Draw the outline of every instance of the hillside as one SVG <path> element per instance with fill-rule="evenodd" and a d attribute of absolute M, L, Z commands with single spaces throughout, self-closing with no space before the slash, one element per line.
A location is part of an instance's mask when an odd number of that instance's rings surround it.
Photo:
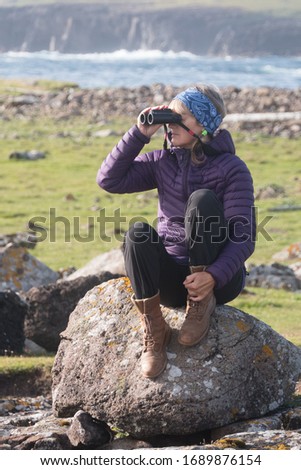
<path fill-rule="evenodd" d="M 154 49 L 179 51 L 184 50 L 201 55 L 239 55 L 243 56 L 266 55 L 301 55 L 301 14 L 293 16 L 274 16 L 270 13 L 260 12 L 250 12 L 237 8 L 216 8 L 195 6 L 181 7 L 156 7 L 150 2 L 137 4 L 134 9 L 131 3 L 120 3 L 117 10 L 115 2 L 109 3 L 100 2 L 93 4 L 52 4 L 18 7 L 1 7 L 0 24 L 0 52 L 12 51 L 26 51 L 55 50 L 65 53 L 109 52 L 120 49 Z"/>
<path fill-rule="evenodd" d="M 240 0 L 222 0 L 222 6 L 221 4 L 221 0 L 164 0 L 164 3 L 160 0 L 88 0 L 87 2 L 83 2 L 83 0 L 0 0 L 0 6 L 9 6 L 16 7 L 32 5 L 37 6 L 53 4 L 61 4 L 65 5 L 76 4 L 96 4 L 100 5 L 109 4 L 114 5 L 119 8 L 122 5 L 130 5 L 133 7 L 140 6 L 146 6 L 147 8 L 158 9 L 170 7 L 172 8 L 177 7 L 187 8 L 189 6 L 218 7 L 229 8 L 238 7 L 244 10 L 251 11 L 263 11 L 283 16 L 295 15 L 296 13 L 301 12 L 300 0 L 289 0 L 288 2 L 284 0 L 246 0 L 243 2 Z"/>

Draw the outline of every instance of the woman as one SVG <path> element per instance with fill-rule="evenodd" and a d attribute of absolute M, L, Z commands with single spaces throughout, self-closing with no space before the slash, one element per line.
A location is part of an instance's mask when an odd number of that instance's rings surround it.
<path fill-rule="evenodd" d="M 167 363 L 166 347 L 172 331 L 162 316 L 160 305 L 176 307 L 186 305 L 186 315 L 178 337 L 179 343 L 185 346 L 193 346 L 205 338 L 210 326 L 210 318 L 217 304 L 223 304 L 236 298 L 243 288 L 246 274 L 244 263 L 254 250 L 255 230 L 254 201 L 252 177 L 245 163 L 235 155 L 235 148 L 230 132 L 219 127 L 226 113 L 222 96 L 216 87 L 208 85 L 189 88 L 176 96 L 169 105 L 170 110 L 181 115 L 181 121 L 165 126 L 170 146 L 139 155 L 144 146 L 163 124 L 142 124 L 141 113 L 136 125 L 131 128 L 104 161 L 97 175 L 97 181 L 100 187 L 111 193 L 128 193 L 149 190 L 157 188 L 159 199 L 157 229 L 146 223 L 138 222 L 129 228 L 124 241 L 125 268 L 134 292 L 133 301 L 140 315 L 144 331 L 144 348 L 141 358 L 142 373 L 145 377 L 154 378 L 163 372 Z M 144 116 L 149 112 L 148 108 L 142 112 Z M 155 109 L 167 108 L 163 106 Z"/>

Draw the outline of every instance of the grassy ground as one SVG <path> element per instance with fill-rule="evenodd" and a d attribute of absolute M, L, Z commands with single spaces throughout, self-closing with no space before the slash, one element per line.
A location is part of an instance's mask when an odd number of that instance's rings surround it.
<path fill-rule="evenodd" d="M 125 195 L 112 195 L 105 192 L 97 186 L 95 180 L 97 171 L 102 161 L 115 143 L 119 140 L 119 135 L 103 138 L 93 137 L 93 133 L 100 129 L 96 125 L 92 125 L 80 120 L 60 123 L 40 120 L 33 123 L 20 121 L 3 122 L 1 126 L 0 153 L 1 172 L 0 176 L 1 218 L 1 232 L 6 233 L 24 231 L 30 221 L 40 227 L 39 234 L 41 241 L 35 249 L 34 254 L 53 269 L 65 268 L 72 265 L 78 268 L 87 263 L 90 259 L 98 254 L 119 246 L 122 240 L 121 232 L 125 231 L 132 219 L 141 215 L 151 222 L 156 219 L 157 197 L 154 191 L 142 194 Z M 261 137 L 249 142 L 242 136 L 236 136 L 237 152 L 247 163 L 253 175 L 255 191 L 267 185 L 278 184 L 283 188 L 284 195 L 278 198 L 256 201 L 258 222 L 263 229 L 259 231 L 256 250 L 249 262 L 257 264 L 270 262 L 274 254 L 289 244 L 299 241 L 301 226 L 299 211 L 286 211 L 274 212 L 275 207 L 289 204 L 300 205 L 301 179 L 298 160 L 300 140 L 291 141 L 279 138 Z M 7 158 L 13 152 L 34 149 L 47 152 L 45 159 L 36 161 L 18 161 Z M 125 131 L 132 122 L 125 118 L 118 123 L 109 123 L 104 127 Z M 162 137 L 157 137 L 147 148 L 155 148 L 162 145 Z M 116 221 L 111 223 L 110 218 Z"/>
<path fill-rule="evenodd" d="M 53 361 L 54 360 L 53 356 L 41 357 L 26 357 L 28 358 L 20 357 L 0 357 L 0 368 L 1 374 L 6 375 L 6 376 L 19 374 L 27 372 L 35 372 L 36 370 L 45 369 L 48 373 L 52 367 Z"/>
<path fill-rule="evenodd" d="M 16 397 L 39 396 L 51 397 L 51 373 L 54 357 L 0 357 L 0 399 L 11 396 Z"/>
<path fill-rule="evenodd" d="M 247 0 L 243 2 L 240 0 L 223 0 L 222 2 L 219 0 L 165 0 L 163 3 L 158 0 L 154 0 L 150 2 L 147 0 L 90 0 L 86 3 L 97 4 L 114 4 L 114 3 L 130 5 L 145 5 L 149 8 L 156 8 L 198 6 L 221 7 L 225 8 L 230 7 L 236 7 L 247 10 L 254 11 L 269 11 L 277 14 L 286 15 L 301 11 L 301 6 L 299 0 L 290 0 L 286 1 L 282 0 Z M 41 5 L 57 3 L 64 4 L 70 4 L 83 3 L 82 0 L 62 0 L 58 1 L 54 0 L 0 0 L 0 6 L 8 6 Z"/>
<path fill-rule="evenodd" d="M 44 239 L 31 253 L 55 270 L 72 266 L 79 268 L 99 254 L 121 245 L 123 232 L 134 217 L 142 216 L 152 223 L 156 218 L 157 198 L 155 191 L 149 193 L 117 196 L 108 194 L 96 186 L 95 177 L 100 164 L 124 131 L 134 122 L 127 117 L 121 117 L 113 122 L 109 122 L 103 127 L 78 119 L 72 121 L 56 122 L 41 119 L 30 123 L 21 119 L 1 122 L 0 141 L 0 209 L 1 233 L 7 234 L 25 230 L 30 220 L 41 227 L 39 234 Z M 299 159 L 301 139 L 295 140 L 259 136 L 251 138 L 246 135 L 235 135 L 237 154 L 245 160 L 253 174 L 255 191 L 267 185 L 278 184 L 283 188 L 284 194 L 276 199 L 256 200 L 258 220 L 266 231 L 259 232 L 255 253 L 248 261 L 254 264 L 271 263 L 273 255 L 289 244 L 300 241 L 301 226 L 300 211 L 286 211 L 274 212 L 275 207 L 290 204 L 301 205 L 301 171 Z M 230 304 L 262 320 L 295 344 L 301 347 L 300 293 L 256 288 L 252 288 Z M 8 158 L 11 152 L 34 149 L 47 152 L 46 159 L 35 161 L 17 161 Z M 33 367 L 30 358 L 4 358 L 0 359 L 0 373 L 12 367 L 20 368 Z M 93 136 L 94 132 L 104 128 L 115 130 L 120 135 L 101 138 Z M 162 144 L 162 137 L 157 137 L 147 148 L 159 148 Z M 118 223 L 119 217 L 125 217 L 125 222 Z M 110 217 L 115 219 L 115 223 L 108 221 Z"/>
<path fill-rule="evenodd" d="M 25 93 L 37 92 L 41 94 L 44 92 L 51 92 L 49 91 L 57 92 L 63 89 L 68 87 L 73 88 L 78 88 L 78 85 L 72 82 L 62 82 L 50 80 L 42 79 L 10 79 L 0 78 L 0 95 L 6 96 L 4 95 L 16 96 Z"/>

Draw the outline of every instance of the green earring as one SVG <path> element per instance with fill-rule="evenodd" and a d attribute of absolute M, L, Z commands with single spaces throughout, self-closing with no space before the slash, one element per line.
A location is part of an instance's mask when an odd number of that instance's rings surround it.
<path fill-rule="evenodd" d="M 203 136 L 207 136 L 208 133 L 207 130 L 204 129 L 201 134 Z"/>

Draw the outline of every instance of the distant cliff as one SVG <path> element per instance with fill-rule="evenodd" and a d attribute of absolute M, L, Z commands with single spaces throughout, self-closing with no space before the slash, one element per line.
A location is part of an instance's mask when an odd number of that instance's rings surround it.
<path fill-rule="evenodd" d="M 66 53 L 108 52 L 120 49 L 134 50 L 143 48 L 180 51 L 185 50 L 201 55 L 246 55 L 250 56 L 271 54 L 276 55 L 301 55 L 301 16 L 285 18 L 276 17 L 266 14 L 251 13 L 238 9 L 207 8 L 203 7 L 178 8 L 157 10 L 123 6 L 79 4 L 67 5 L 32 6 L 20 8 L 0 8 L 0 52 L 11 51 L 26 51 L 55 50 Z"/>

